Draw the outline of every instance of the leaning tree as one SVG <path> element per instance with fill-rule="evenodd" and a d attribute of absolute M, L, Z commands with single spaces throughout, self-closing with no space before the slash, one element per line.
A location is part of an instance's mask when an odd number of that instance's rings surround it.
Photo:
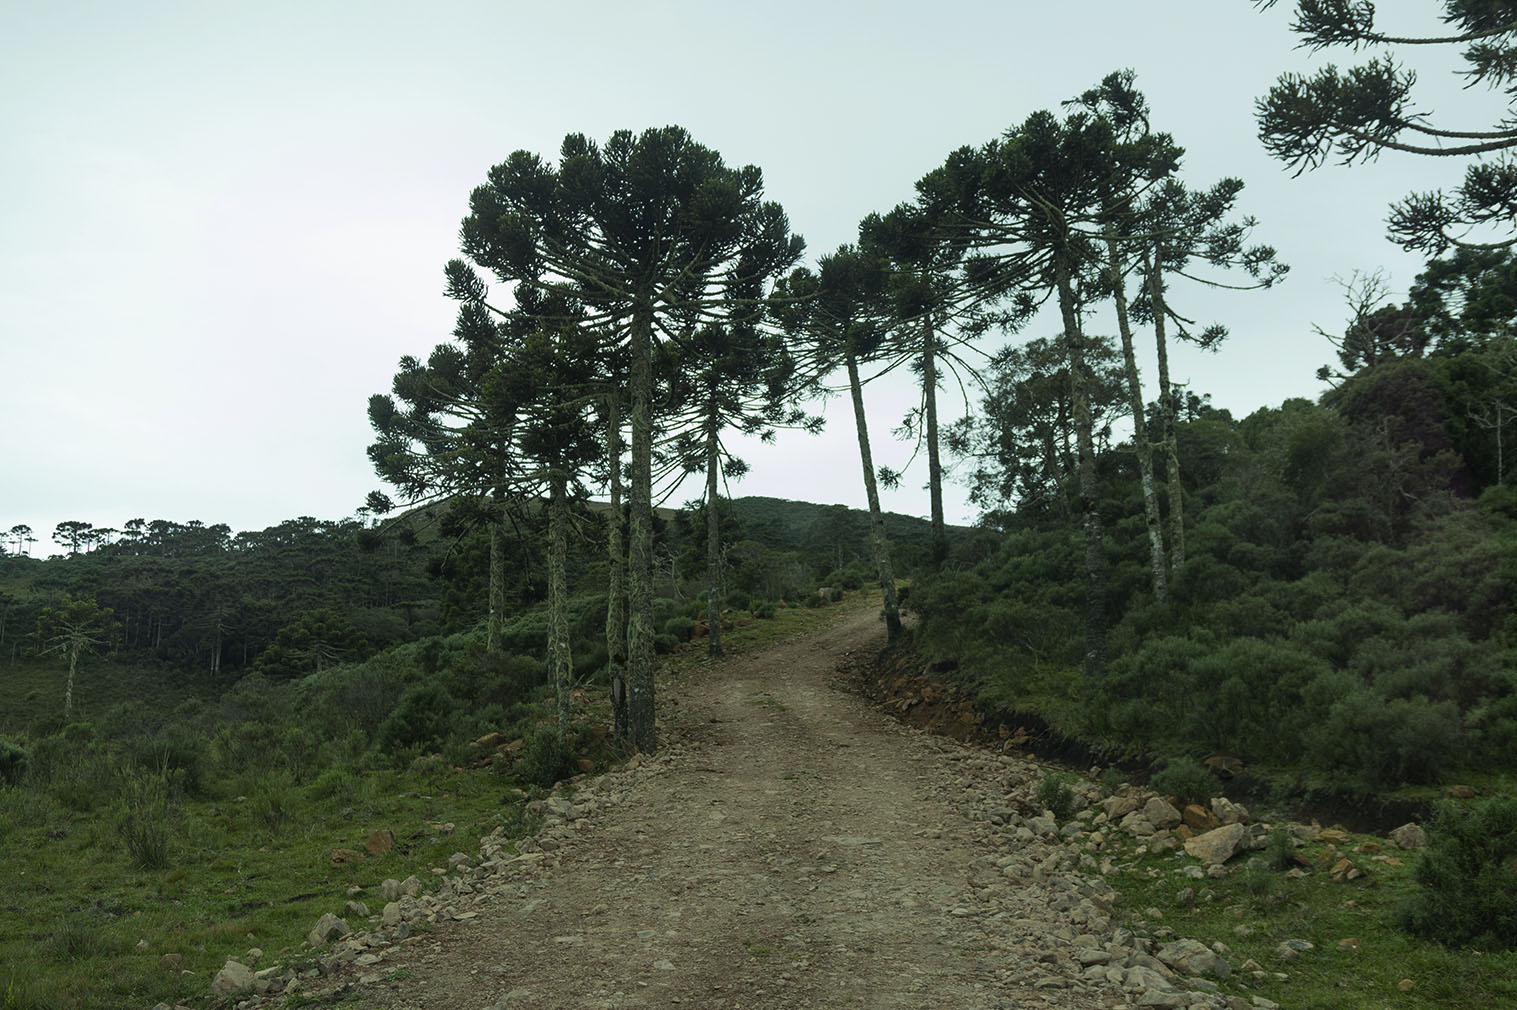
<path fill-rule="evenodd" d="M 618 131 L 601 147 L 579 133 L 564 138 L 557 167 L 522 149 L 491 169 L 470 197 L 470 213 L 460 228 L 464 256 L 513 288 L 518 301 L 530 290 L 580 306 L 575 323 L 596 333 L 607 346 L 623 346 L 627 353 L 631 461 L 627 623 L 628 717 L 633 745 L 644 751 L 655 748 L 652 603 L 652 456 L 655 422 L 654 348 L 693 324 L 720 319 L 733 303 L 761 297 L 767 284 L 798 261 L 804 246 L 777 203 L 763 200 L 762 174 L 757 167 L 729 168 L 718 153 L 695 142 L 684 129 L 672 126 L 643 132 Z"/>

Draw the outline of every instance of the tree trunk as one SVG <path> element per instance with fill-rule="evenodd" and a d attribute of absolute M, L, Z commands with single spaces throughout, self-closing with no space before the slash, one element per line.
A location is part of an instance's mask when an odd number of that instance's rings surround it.
<path fill-rule="evenodd" d="M 1102 525 L 1098 509 L 1099 497 L 1097 485 L 1092 413 L 1089 401 L 1090 383 L 1084 351 L 1084 337 L 1079 322 L 1067 264 L 1061 253 L 1056 266 L 1059 301 L 1065 332 L 1064 337 L 1070 365 L 1072 410 L 1078 449 L 1079 490 L 1085 545 L 1086 593 L 1085 638 L 1085 674 L 1090 679 L 1103 678 L 1105 663 L 1105 566 Z"/>
<path fill-rule="evenodd" d="M 634 748 L 645 753 L 655 750 L 657 742 L 655 723 L 652 610 L 652 558 L 651 439 L 653 380 L 652 357 L 652 307 L 646 302 L 637 308 L 632 321 L 630 336 L 631 460 L 630 514 L 628 578 L 628 647 L 629 727 Z"/>
<path fill-rule="evenodd" d="M 887 630 L 887 641 L 893 643 L 899 638 L 901 629 L 898 599 L 879 500 L 856 356 L 850 348 L 847 354 L 847 365 L 864 481 L 870 516 L 871 539 L 883 596 L 883 612 Z"/>
<path fill-rule="evenodd" d="M 722 584 L 720 524 L 718 510 L 718 484 L 720 455 L 716 412 L 714 406 L 707 423 L 707 471 L 706 506 L 708 570 L 708 656 L 719 659 L 723 654 L 721 639 Z"/>
<path fill-rule="evenodd" d="M 497 502 L 496 516 L 490 523 L 490 544 L 489 589 L 486 652 L 493 655 L 502 652 L 506 604 L 506 546 L 502 508 Z"/>
<path fill-rule="evenodd" d="M 1132 415 L 1133 441 L 1137 459 L 1150 548 L 1151 579 L 1155 598 L 1161 603 L 1167 602 L 1168 595 L 1165 550 L 1161 519 L 1155 487 L 1152 448 L 1147 439 L 1141 383 L 1135 357 L 1123 273 L 1116 240 L 1109 231 L 1105 237 L 1108 254 L 1109 278 L 1113 288 L 1129 403 Z"/>
<path fill-rule="evenodd" d="M 618 739 L 629 735 L 627 684 L 627 610 L 625 576 L 626 560 L 622 506 L 621 465 L 622 451 L 620 405 L 613 394 L 608 410 L 607 431 L 607 455 L 609 463 L 610 522 L 608 528 L 608 606 L 605 632 L 608 652 L 614 734 Z"/>
<path fill-rule="evenodd" d="M 924 314 L 923 373 L 924 407 L 928 461 L 931 522 L 930 541 L 931 559 L 934 567 L 940 567 L 947 558 L 947 544 L 942 495 L 942 469 L 940 460 L 936 398 L 937 375 L 935 355 L 935 332 L 931 310 Z"/>
<path fill-rule="evenodd" d="M 71 645 L 67 648 L 68 668 L 65 695 L 64 717 L 66 722 L 71 718 L 76 667 L 81 649 L 76 645 Z"/>
<path fill-rule="evenodd" d="M 555 474 L 551 479 L 548 524 L 549 633 L 548 640 L 549 663 L 557 701 L 557 730 L 561 737 L 569 730 L 571 719 L 571 691 L 573 674 L 567 611 L 568 596 L 566 570 L 568 511 L 566 481 L 562 474 Z"/>
<path fill-rule="evenodd" d="M 1159 388 L 1160 417 L 1163 428 L 1161 439 L 1165 456 L 1167 493 L 1169 509 L 1169 528 L 1170 569 L 1172 578 L 1178 578 L 1185 560 L 1184 507 L 1177 446 L 1175 408 L 1170 382 L 1165 327 L 1165 306 L 1157 261 L 1150 262 L 1145 251 L 1144 267 L 1148 274 L 1155 329 Z"/>

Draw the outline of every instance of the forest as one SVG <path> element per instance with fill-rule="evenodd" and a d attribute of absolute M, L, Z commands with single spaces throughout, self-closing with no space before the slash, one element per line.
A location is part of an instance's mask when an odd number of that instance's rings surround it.
<path fill-rule="evenodd" d="M 1509 123 L 1469 143 L 1470 172 L 1459 191 L 1412 195 L 1390 212 L 1391 239 L 1428 257 L 1404 299 L 1372 273 L 1344 281 L 1344 319 L 1322 333 L 1326 392 L 1239 416 L 1167 374 L 1175 341 L 1228 353 L 1226 325 L 1189 318 L 1198 287 L 1232 288 L 1241 314 L 1253 291 L 1288 283 L 1288 266 L 1244 208 L 1242 180 L 1186 180 L 1181 140 L 1161 131 L 1131 71 L 1116 71 L 1056 109 L 1034 112 L 985 142 L 949 152 L 904 202 L 863 218 L 856 241 L 812 259 L 755 166 L 733 167 L 678 126 L 564 138 L 556 160 L 520 149 L 486 171 L 459 226 L 460 252 L 442 271 L 457 324 L 430 352 L 400 359 L 391 388 L 368 401 L 376 489 L 351 518 L 298 518 L 256 533 L 166 520 L 58 524 L 59 557 L 29 558 L 30 528 L 0 533 L 0 671 L 0 776 L 13 824 L 51 824 L 73 812 L 113 809 L 139 866 L 166 866 L 168 798 L 253 797 L 267 826 L 282 823 L 282 795 L 336 795 L 363 774 L 428 775 L 478 762 L 477 741 L 498 733 L 521 749 L 483 764 L 514 783 L 543 788 L 583 767 L 659 747 L 654 676 L 675 650 L 722 656 L 726 635 L 866 589 L 878 595 L 885 640 L 973 694 L 987 716 L 1037 717 L 1063 737 L 1139 774 L 1216 759 L 1276 804 L 1322 796 L 1431 800 L 1458 783 L 1517 807 L 1517 619 L 1512 612 L 1517 526 L 1511 439 L 1517 414 L 1517 257 L 1512 250 L 1517 167 L 1483 155 L 1517 144 Z M 1426 126 L 1402 109 L 1411 82 L 1390 65 L 1357 78 L 1285 76 L 1259 103 L 1261 139 L 1281 161 L 1309 170 L 1329 159 L 1359 160 Z M 868 511 L 730 495 L 747 470 L 734 435 L 803 438 L 827 394 L 848 398 Z M 918 377 L 921 401 L 901 423 L 869 411 L 870 380 L 900 368 Z M 1301 32 L 1324 47 L 1353 40 L 1331 3 L 1300 3 Z M 931 488 L 930 517 L 886 514 L 878 491 L 908 478 Z M 875 467 L 870 446 L 892 431 L 918 445 L 924 474 Z M 971 530 L 944 521 L 943 483 L 963 481 L 982 516 Z M 1510 49 L 1469 49 L 1474 74 L 1509 87 Z M 1447 4 L 1467 40 L 1494 37 L 1477 4 Z M 937 402 L 949 385 L 975 390 L 975 410 L 956 421 Z M 692 476 L 702 494 L 676 510 L 665 499 Z M 1154 347 L 1158 374 L 1140 375 L 1137 347 Z M 1044 306 L 1058 314 L 1056 332 L 1036 332 Z"/>

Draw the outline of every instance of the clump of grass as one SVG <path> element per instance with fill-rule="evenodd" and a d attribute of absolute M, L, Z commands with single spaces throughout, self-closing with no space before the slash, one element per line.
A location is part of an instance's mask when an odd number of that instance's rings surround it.
<path fill-rule="evenodd" d="M 124 808 L 118 823 L 118 830 L 132 865 L 142 870 L 160 870 L 169 867 L 173 825 L 179 813 L 179 772 L 164 771 L 125 774 L 122 785 Z"/>
<path fill-rule="evenodd" d="M 1047 774 L 1039 784 L 1036 791 L 1037 801 L 1059 821 L 1067 820 L 1074 812 L 1076 801 L 1075 794 L 1068 784 L 1056 775 Z"/>
<path fill-rule="evenodd" d="M 1181 804 L 1206 804 L 1219 793 L 1217 780 L 1207 768 L 1194 758 L 1186 757 L 1173 757 L 1166 760 L 1163 768 L 1151 776 L 1150 786 L 1160 794 L 1178 798 Z"/>

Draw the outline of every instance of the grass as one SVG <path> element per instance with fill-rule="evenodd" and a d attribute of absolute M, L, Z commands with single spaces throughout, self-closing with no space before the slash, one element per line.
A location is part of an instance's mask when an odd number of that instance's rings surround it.
<path fill-rule="evenodd" d="M 387 877 L 433 879 L 429 867 L 443 865 L 453 851 L 473 851 L 479 837 L 502 823 L 515 835 L 527 828 L 520 796 L 486 772 L 444 770 L 433 775 L 377 769 L 355 775 L 352 791 L 336 797 L 291 784 L 281 794 L 279 815 L 253 798 L 229 795 L 182 800 L 177 818 L 169 824 L 167 868 L 140 868 L 115 833 L 95 829 L 97 816 L 72 809 L 44 790 L 0 789 L 0 823 L 9 824 L 5 841 L 7 890 L 0 912 L 0 1010 L 72 1010 L 85 1007 L 147 1005 L 206 996 L 209 981 L 226 961 L 257 945 L 267 952 L 260 966 L 300 953 L 304 934 L 323 912 L 341 912 L 352 888 L 376 916 L 382 908 L 377 886 Z M 368 834 L 379 827 L 394 830 L 398 845 L 384 857 L 333 862 L 334 849 L 361 851 Z M 165 953 L 178 953 L 192 975 L 179 975 L 160 961 Z"/>
<path fill-rule="evenodd" d="M 1327 845 L 1314 843 L 1296 851 L 1312 866 L 1292 873 L 1268 869 L 1261 854 L 1224 878 L 1192 880 L 1177 871 L 1196 862 L 1183 854 L 1135 856 L 1136 843 L 1117 832 L 1102 853 L 1119 866 L 1106 880 L 1122 895 L 1113 921 L 1161 940 L 1185 937 L 1226 944 L 1234 976 L 1219 983 L 1224 991 L 1247 998 L 1258 995 L 1295 1010 L 1361 1010 L 1517 1006 L 1517 952 L 1482 953 L 1453 950 L 1411 937 L 1396 928 L 1396 904 L 1415 890 L 1411 875 L 1416 857 L 1370 835 L 1352 835 L 1332 853 Z M 1366 874 L 1356 881 L 1336 882 L 1327 871 L 1331 857 L 1347 857 Z M 1314 946 L 1296 958 L 1282 961 L 1276 950 L 1287 940 L 1306 940 Z M 1241 967 L 1252 958 L 1267 975 L 1257 981 Z M 1379 853 L 1355 851 L 1367 841 L 1384 847 Z M 1413 986 L 1406 992 L 1397 987 L 1408 978 Z"/>

